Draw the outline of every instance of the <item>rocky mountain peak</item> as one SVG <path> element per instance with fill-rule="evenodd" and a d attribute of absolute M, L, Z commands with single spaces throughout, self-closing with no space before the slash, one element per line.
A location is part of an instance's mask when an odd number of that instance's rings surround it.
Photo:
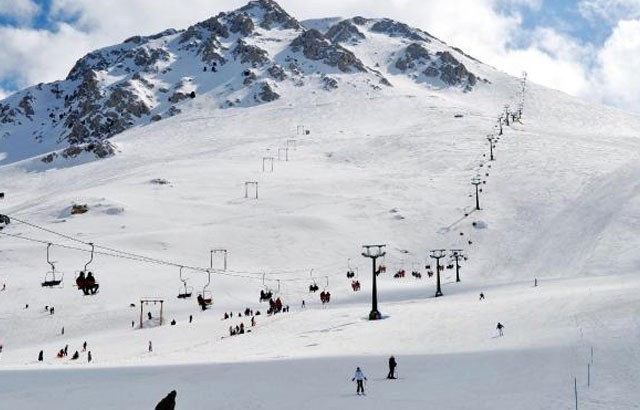
<path fill-rule="evenodd" d="M 302 28 L 299 22 L 285 11 L 279 4 L 272 0 L 252 0 L 245 6 L 237 10 L 238 13 L 243 13 L 249 16 L 256 21 L 259 26 L 267 30 L 277 27 L 284 29 L 292 29 L 297 30 Z"/>
<path fill-rule="evenodd" d="M 0 151 L 10 152 L 8 146 L 17 139 L 40 144 L 46 161 L 92 153 L 100 157 L 111 155 L 116 151 L 108 139 L 132 127 L 159 121 L 179 114 L 189 107 L 189 101 L 208 93 L 208 101 L 222 109 L 268 103 L 287 96 L 281 91 L 295 87 L 319 88 L 324 93 L 346 86 L 355 91 L 377 92 L 383 86 L 391 86 L 391 76 L 403 75 L 423 84 L 437 88 L 451 87 L 470 92 L 480 80 L 473 72 L 473 66 L 480 63 L 458 50 L 447 46 L 427 33 L 390 19 L 370 19 L 359 17 L 344 20 L 337 18 L 313 20 L 307 29 L 273 0 L 255 0 L 236 10 L 218 14 L 182 30 L 169 29 L 150 36 L 133 36 L 116 45 L 93 51 L 78 60 L 63 81 L 35 86 L 0 101 Z M 3 162 L 23 159 L 9 153 Z"/>

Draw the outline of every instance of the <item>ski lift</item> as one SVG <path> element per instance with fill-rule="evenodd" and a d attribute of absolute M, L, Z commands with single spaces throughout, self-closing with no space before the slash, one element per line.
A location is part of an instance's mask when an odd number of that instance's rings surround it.
<path fill-rule="evenodd" d="M 413 264 L 412 265 L 412 270 L 411 274 L 414 278 L 419 279 L 421 279 L 422 276 L 417 266 L 419 264 L 415 263 Z"/>
<path fill-rule="evenodd" d="M 311 269 L 310 274 L 311 280 L 312 278 L 312 282 L 309 286 L 309 291 L 310 293 L 314 293 L 318 291 L 319 289 L 319 287 L 313 277 L 313 269 Z"/>
<path fill-rule="evenodd" d="M 359 280 L 355 279 L 357 280 L 352 280 L 351 285 L 353 291 L 355 292 L 360 291 L 361 287 Z"/>
<path fill-rule="evenodd" d="M 265 289 L 261 289 L 260 294 L 260 302 L 267 301 L 269 301 L 273 296 L 273 292 L 266 286 L 265 281 L 265 273 L 263 273 L 263 279 L 262 277 L 263 287 Z"/>
<path fill-rule="evenodd" d="M 96 282 L 95 278 L 92 272 L 88 271 L 88 266 L 93 262 L 94 256 L 95 247 L 93 243 L 88 243 L 91 247 L 91 255 L 89 261 L 85 265 L 83 270 L 79 272 L 78 276 L 76 278 L 76 285 L 78 289 L 82 291 L 86 295 L 95 295 L 98 290 L 100 285 Z"/>
<path fill-rule="evenodd" d="M 323 305 L 324 304 L 329 303 L 331 295 L 329 291 L 326 290 L 329 285 L 329 277 L 327 276 L 325 276 L 326 282 L 326 284 L 323 290 L 320 294 L 320 299 Z"/>
<path fill-rule="evenodd" d="M 348 269 L 346 274 L 347 278 L 349 278 L 350 279 L 355 277 L 355 274 L 352 268 L 351 267 L 350 263 L 350 259 L 348 259 Z"/>
<path fill-rule="evenodd" d="M 60 287 L 64 276 L 63 272 L 59 278 L 56 277 L 56 271 L 55 267 L 54 262 L 50 260 L 50 255 L 49 250 L 52 245 L 51 243 L 47 243 L 47 262 L 51 267 L 51 271 L 47 272 L 45 275 L 44 281 L 41 284 L 42 287 Z"/>
<path fill-rule="evenodd" d="M 211 292 L 207 290 L 211 282 L 211 274 L 210 270 L 207 270 L 208 277 L 208 281 L 207 282 L 204 286 L 202 292 L 198 295 L 197 300 L 198 304 L 201 306 L 202 310 L 206 310 L 212 303 L 213 299 L 212 298 Z"/>
<path fill-rule="evenodd" d="M 396 278 L 404 278 L 406 273 L 406 272 L 404 268 L 404 262 L 405 261 L 401 260 L 398 268 L 396 271 L 396 272 L 393 277 Z"/>
<path fill-rule="evenodd" d="M 192 287 L 187 285 L 187 279 L 183 278 L 182 274 L 184 266 L 180 266 L 179 269 L 179 273 L 180 281 L 182 281 L 183 285 L 184 286 L 179 289 L 179 293 L 177 297 L 177 298 L 182 299 L 186 299 L 191 297 L 192 295 L 193 289 Z"/>

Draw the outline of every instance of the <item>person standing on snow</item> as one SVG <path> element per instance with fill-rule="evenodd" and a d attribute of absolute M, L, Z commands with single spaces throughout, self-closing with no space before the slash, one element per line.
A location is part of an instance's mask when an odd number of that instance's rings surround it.
<path fill-rule="evenodd" d="M 387 378 L 388 379 L 396 379 L 395 374 L 395 368 L 397 367 L 397 363 L 393 355 L 389 359 L 389 372 Z"/>
<path fill-rule="evenodd" d="M 358 395 L 362 394 L 363 395 L 365 394 L 364 387 L 364 381 L 367 380 L 367 379 L 361 370 L 360 367 L 357 367 L 355 374 L 351 381 L 357 381 L 357 393 Z"/>
<path fill-rule="evenodd" d="M 504 325 L 502 325 L 499 321 L 496 327 L 497 331 L 498 329 L 499 335 L 499 336 L 503 336 L 503 331 Z"/>

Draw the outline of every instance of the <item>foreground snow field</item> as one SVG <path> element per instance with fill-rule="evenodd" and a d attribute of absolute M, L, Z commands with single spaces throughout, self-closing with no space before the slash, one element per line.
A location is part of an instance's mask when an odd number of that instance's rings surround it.
<path fill-rule="evenodd" d="M 99 295 L 86 297 L 73 287 L 73 273 L 85 265 L 89 254 L 53 246 L 52 257 L 65 274 L 63 289 L 40 288 L 46 270 L 46 241 L 88 247 L 14 221 L 1 232 L 41 240 L 38 244 L 2 234 L 0 282 L 8 286 L 0 295 L 0 404 L 6 409 L 150 409 L 172 388 L 178 391 L 178 409 L 309 408 L 573 409 L 573 382 L 577 378 L 581 409 L 638 409 L 640 325 L 638 319 L 640 220 L 640 117 L 585 103 L 534 85 L 528 87 L 524 122 L 508 128 L 495 149 L 496 161 L 487 162 L 489 134 L 504 103 L 518 103 L 519 80 L 497 74 L 473 92 L 433 91 L 395 77 L 394 88 L 370 94 L 341 89 L 331 94 L 291 88 L 279 101 L 253 108 L 211 109 L 205 94 L 190 103 L 183 115 L 133 129 L 113 139 L 120 151 L 115 157 L 95 162 L 86 157 L 46 165 L 36 158 L 0 167 L 3 191 L 2 213 L 85 241 L 193 267 L 209 267 L 210 248 L 229 249 L 229 271 L 221 275 L 222 257 L 215 255 L 212 279 L 213 308 L 201 313 L 194 300 L 178 300 L 179 268 L 98 255 L 91 266 L 101 284 Z M 266 308 L 257 301 L 265 271 L 266 285 L 279 293 L 292 312 L 270 317 L 260 315 L 251 333 L 222 339 L 239 319 L 221 320 L 224 312 Z M 387 319 L 369 323 L 370 262 L 360 255 L 360 246 L 369 243 L 388 243 L 387 272 L 379 277 L 380 303 Z M 429 249 L 463 248 L 467 256 L 458 285 L 451 270 L 443 271 L 443 298 L 433 298 L 435 282 L 424 275 Z M 139 297 L 164 297 L 165 320 L 176 319 L 177 325 L 132 330 L 131 321 L 137 321 Z M 87 340 L 94 362 L 58 360 L 54 354 L 67 343 L 73 353 Z M 369 376 L 367 397 L 357 397 L 350 379 L 357 365 Z M 332 303 L 324 307 L 306 290 L 312 281 L 332 292 Z M 471 178 L 478 174 L 484 178 L 480 211 L 473 211 Z M 400 380 L 384 381 L 386 358 L 392 353 L 398 358 Z M 188 269 L 184 272 L 196 293 L 203 289 L 207 275 Z M 364 289 L 354 294 L 345 276 L 349 259 Z M 392 279 L 400 268 L 422 270 L 423 279 Z M 245 181 L 258 181 L 260 199 L 244 199 Z M 291 138 L 297 141 L 288 161 L 277 161 L 278 152 Z M 262 157 L 276 156 L 274 173 L 262 173 Z M 68 216 L 71 204 L 89 204 L 88 214 Z M 587 388 L 587 366 L 594 348 L 591 385 Z M 505 323 L 505 337 L 495 337 L 496 322 Z M 297 124 L 309 128 L 310 135 L 296 135 Z M 149 183 L 157 177 L 170 181 L 166 186 Z M 36 362 L 38 351 L 45 350 L 44 363 Z M 43 306 L 55 306 L 55 315 L 46 314 Z M 154 353 L 147 352 L 147 341 L 153 341 Z"/>
<path fill-rule="evenodd" d="M 573 376 L 577 376 L 582 408 L 603 409 L 631 409 L 638 405 L 638 349 L 637 295 L 640 280 L 632 276 L 617 276 L 615 285 L 607 278 L 556 280 L 541 281 L 535 289 L 530 282 L 491 286 L 485 301 L 478 302 L 476 284 L 468 284 L 444 298 L 404 300 L 385 304 L 386 319 L 376 323 L 364 320 L 366 306 L 358 304 L 295 311 L 273 318 L 263 318 L 249 334 L 220 339 L 227 321 L 220 323 L 218 309 L 198 315 L 194 322 L 142 331 L 125 330 L 90 336 L 96 366 L 48 359 L 46 364 L 26 364 L 31 370 L 6 370 L 0 373 L 3 407 L 82 409 L 152 408 L 156 401 L 172 388 L 178 390 L 178 408 L 204 409 L 213 406 L 220 408 L 384 408 L 392 406 L 414 409 L 436 406 L 452 409 L 572 408 Z M 350 379 L 356 364 L 362 367 L 368 377 L 367 397 L 357 397 Z M 399 358 L 398 380 L 386 381 L 386 359 L 391 352 Z M 505 337 L 499 337 L 492 331 L 495 317 L 506 323 Z M 595 347 L 590 387 L 586 387 L 590 348 Z M 83 338 L 71 336 L 65 340 L 75 350 Z M 147 338 L 154 339 L 155 352 L 145 352 Z"/>

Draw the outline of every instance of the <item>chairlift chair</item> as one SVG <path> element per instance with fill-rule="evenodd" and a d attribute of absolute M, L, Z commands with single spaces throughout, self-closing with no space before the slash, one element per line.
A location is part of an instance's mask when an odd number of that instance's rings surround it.
<path fill-rule="evenodd" d="M 415 278 L 420 279 L 422 276 L 418 268 L 417 267 L 418 264 L 414 263 L 413 265 L 412 263 L 412 271 L 411 275 Z"/>
<path fill-rule="evenodd" d="M 361 290 L 361 285 L 358 279 L 357 278 L 353 280 L 352 279 L 351 286 L 353 291 L 356 292 Z"/>
<path fill-rule="evenodd" d="M 202 292 L 198 295 L 197 300 L 198 304 L 201 306 L 202 310 L 206 309 L 211 305 L 213 301 L 211 292 L 207 290 L 211 282 L 211 271 L 207 270 L 208 277 L 208 281 L 203 287 Z"/>
<path fill-rule="evenodd" d="M 329 291 L 327 291 L 327 289 L 329 285 L 329 277 L 327 276 L 325 276 L 326 282 L 326 284 L 323 290 L 320 294 L 320 299 L 322 303 L 322 304 L 329 303 L 331 295 Z"/>
<path fill-rule="evenodd" d="M 265 273 L 263 273 L 262 283 L 263 287 L 264 288 L 260 290 L 260 302 L 267 301 L 268 301 L 273 298 L 273 294 L 272 290 L 267 287 L 265 281 Z"/>
<path fill-rule="evenodd" d="M 89 265 L 93 262 L 94 256 L 95 247 L 93 243 L 90 243 L 91 249 L 91 253 L 90 260 L 85 264 L 84 269 L 79 272 L 76 278 L 76 285 L 78 289 L 82 291 L 86 295 L 96 295 L 100 285 L 96 281 L 93 273 L 88 270 Z"/>
<path fill-rule="evenodd" d="M 309 291 L 310 293 L 314 293 L 318 291 L 319 289 L 319 287 L 313 277 L 313 269 L 312 270 L 311 268 L 310 275 L 312 282 L 309 286 Z"/>
<path fill-rule="evenodd" d="M 348 259 L 348 269 L 346 275 L 348 279 L 354 278 L 355 274 L 355 273 L 351 267 L 350 263 L 350 259 Z"/>
<path fill-rule="evenodd" d="M 60 277 L 56 277 L 56 271 L 54 262 L 50 260 L 50 255 L 49 250 L 52 245 L 51 243 L 47 243 L 47 262 L 51 267 L 51 271 L 47 272 L 45 275 L 44 281 L 41 284 L 42 287 L 61 287 L 62 281 L 63 283 L 64 273 L 62 273 Z"/>
<path fill-rule="evenodd" d="M 183 285 L 179 290 L 179 292 L 177 298 L 182 299 L 186 299 L 191 297 L 193 292 L 193 288 L 192 286 L 188 286 L 187 281 L 187 279 L 183 278 L 182 274 L 184 266 L 180 266 L 179 276 L 180 280 L 183 284 Z"/>

